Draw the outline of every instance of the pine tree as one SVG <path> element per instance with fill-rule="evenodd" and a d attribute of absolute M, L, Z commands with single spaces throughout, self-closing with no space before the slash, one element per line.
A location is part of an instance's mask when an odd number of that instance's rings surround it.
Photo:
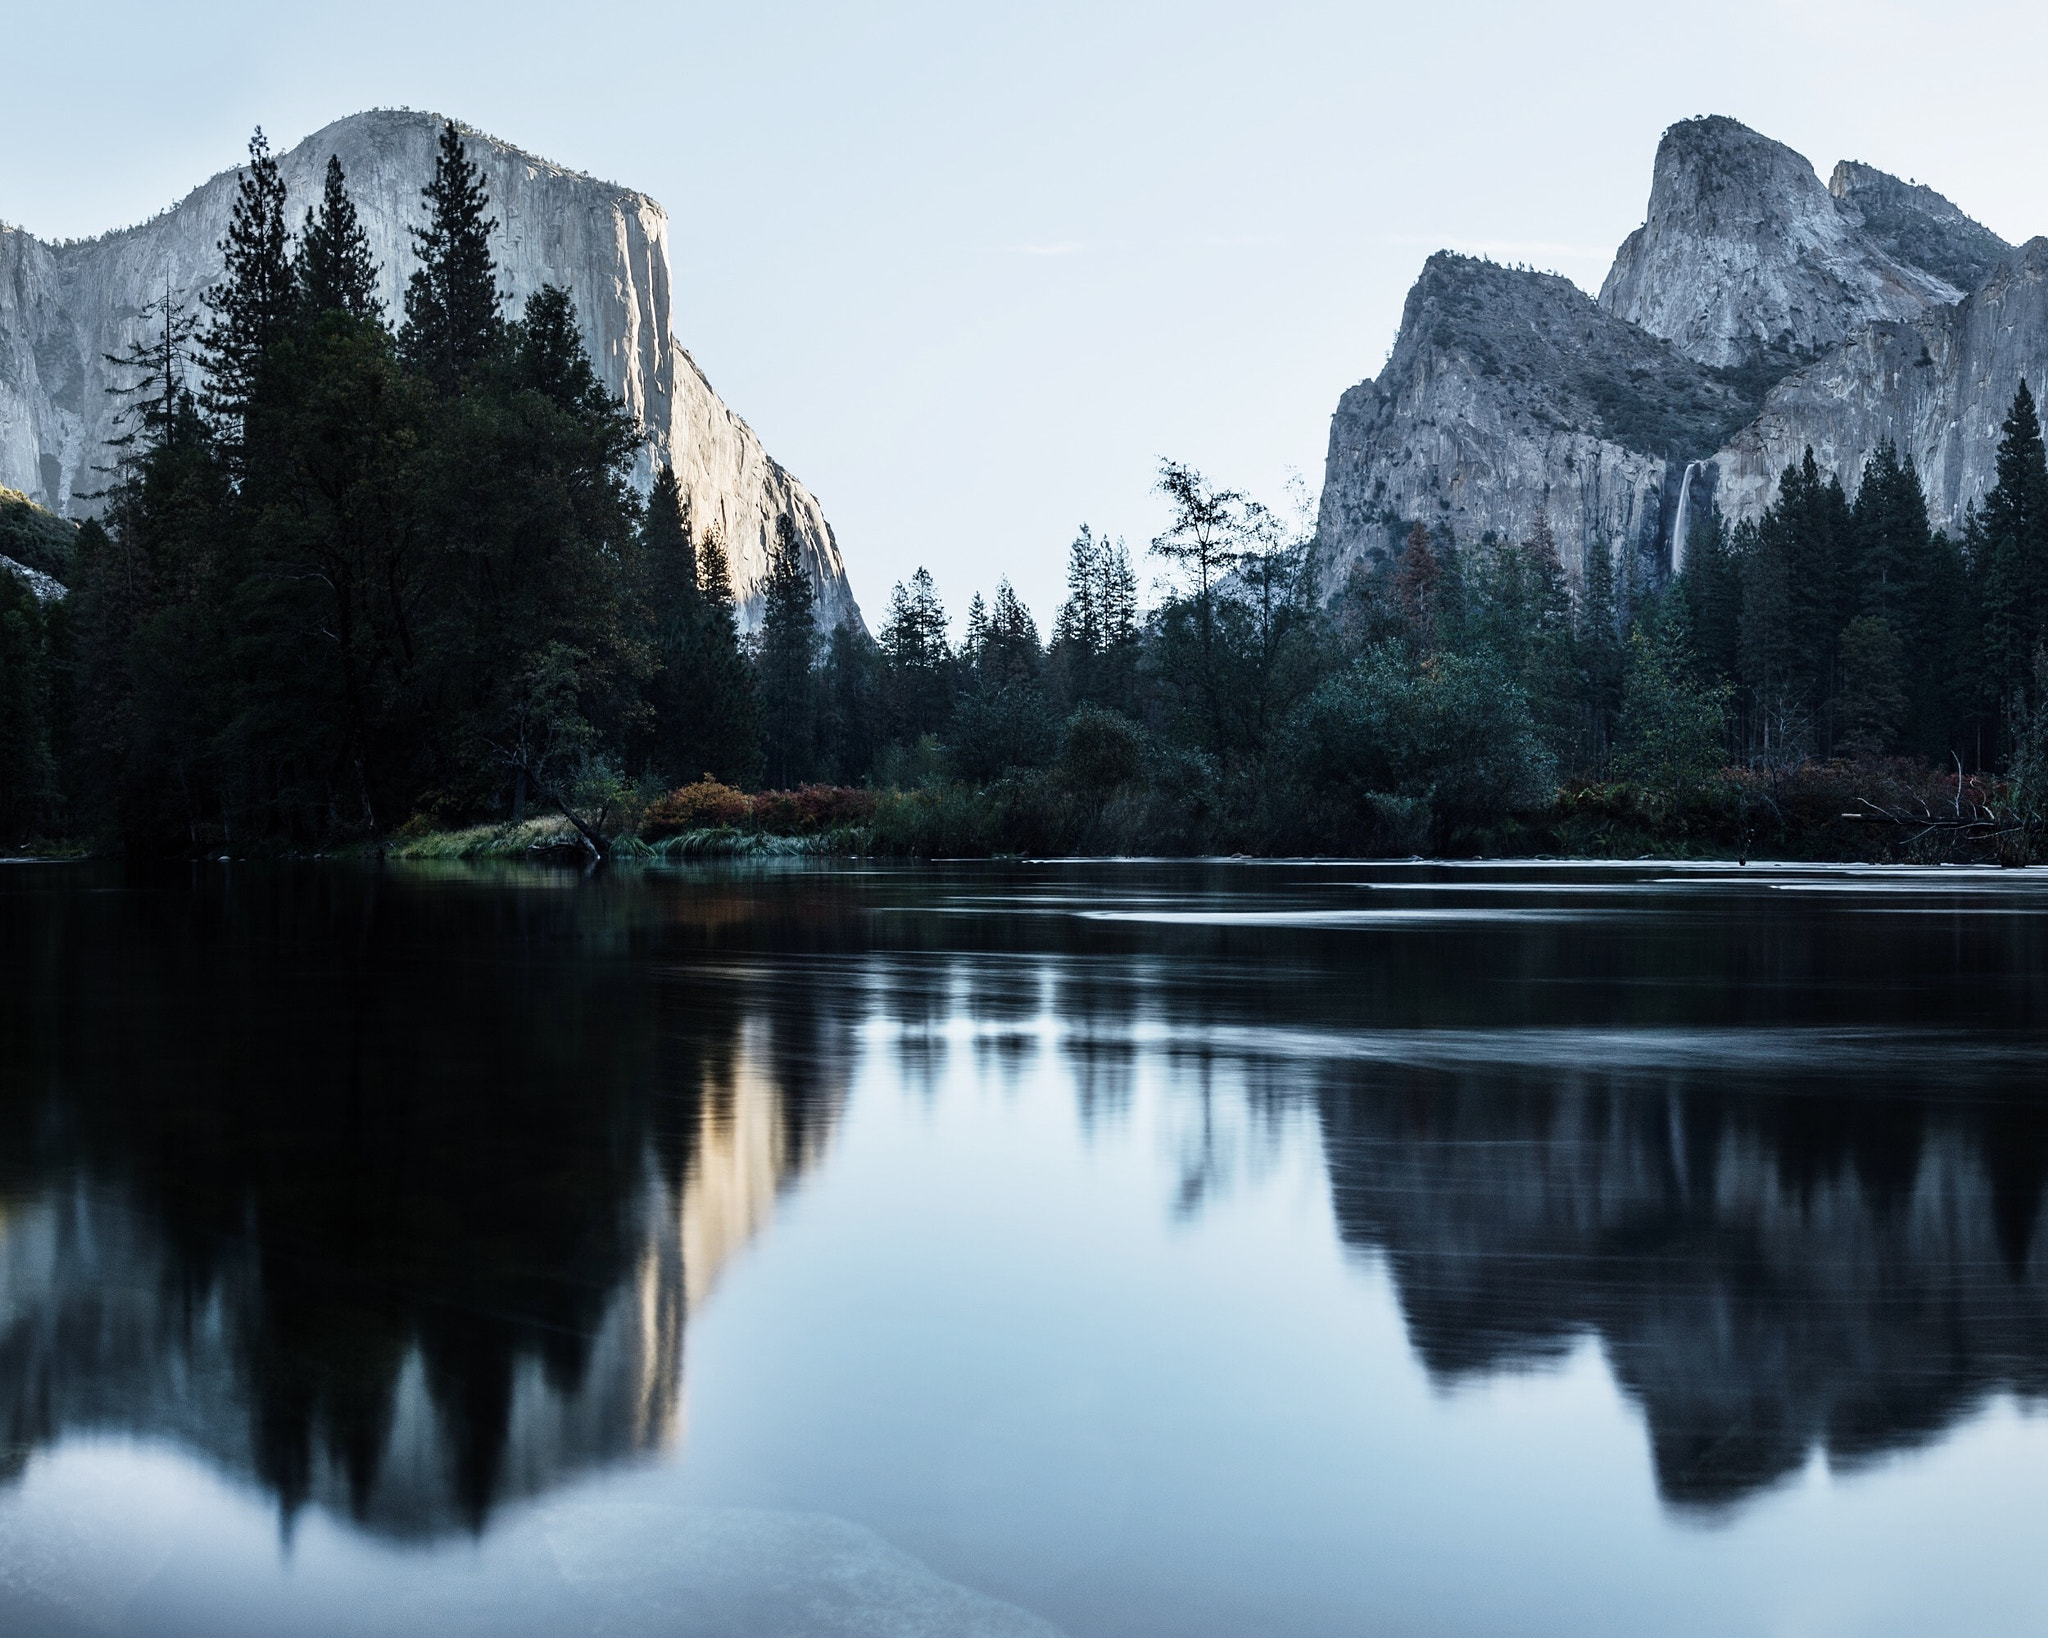
<path fill-rule="evenodd" d="M 690 504 L 679 483 L 671 464 L 664 463 L 654 478 L 643 525 L 643 547 L 652 580 L 657 589 L 657 600 L 663 605 L 679 602 L 696 603 L 699 599 L 698 564 L 692 533 Z"/>
<path fill-rule="evenodd" d="M 1997 458 L 1998 481 L 1978 516 L 1982 542 L 1978 547 L 1985 616 L 1984 665 L 1992 703 L 1996 709 L 2031 678 L 2033 654 L 2048 636 L 2048 459 L 2035 400 L 2022 379 L 2003 427 Z"/>
<path fill-rule="evenodd" d="M 892 590 L 889 612 L 879 635 L 884 670 L 883 732 L 895 743 L 913 745 L 925 736 L 942 732 L 950 719 L 954 694 L 954 660 L 947 637 L 947 616 L 928 569 L 917 568 L 907 588 L 899 581 Z"/>
<path fill-rule="evenodd" d="M 1584 678 L 1586 739 L 1590 766 L 1603 770 L 1613 743 L 1616 721 L 1622 704 L 1625 663 L 1616 598 L 1613 552 L 1604 540 L 1595 540 L 1586 545 L 1577 634 L 1581 671 Z"/>
<path fill-rule="evenodd" d="M 299 297 L 310 314 L 338 310 L 361 322 L 382 322 L 383 304 L 376 294 L 378 270 L 346 186 L 345 174 L 337 156 L 329 155 L 321 205 L 308 208 L 300 239 L 296 268 Z"/>
<path fill-rule="evenodd" d="M 428 207 L 427 225 L 412 230 L 420 265 L 407 284 L 399 346 L 406 364 L 445 393 L 455 391 L 493 351 L 504 331 L 502 311 L 505 299 L 496 286 L 496 269 L 490 253 L 489 235 L 498 222 L 486 215 L 488 197 L 480 168 L 471 161 L 452 121 L 443 127 L 434 177 L 421 193 Z"/>
<path fill-rule="evenodd" d="M 177 301 L 167 269 L 163 297 L 145 307 L 142 318 L 155 321 L 156 333 L 152 339 L 136 339 L 123 354 L 103 354 L 104 361 L 117 369 L 132 372 L 130 379 L 111 386 L 108 392 L 129 400 L 119 418 L 124 430 L 108 444 L 123 464 L 157 448 L 176 443 L 197 429 L 198 414 L 190 384 L 191 367 L 197 362 L 198 318 Z"/>
<path fill-rule="evenodd" d="M 696 669 L 699 731 L 704 763 L 702 770 L 733 784 L 749 784 L 758 777 L 762 759 L 759 692 L 754 671 L 743 653 L 722 528 L 715 520 L 700 543 L 696 578 L 705 616 Z"/>
<path fill-rule="evenodd" d="M 584 416 L 603 417 L 619 405 L 598 376 L 583 341 L 573 300 L 565 289 L 546 283 L 527 300 L 521 319 L 512 328 L 519 367 L 516 376 L 519 385 L 541 393 L 559 407 Z"/>
<path fill-rule="evenodd" d="M 695 543 L 692 539 L 689 506 L 670 465 L 664 464 L 657 474 L 641 525 L 641 560 L 646 577 L 648 616 L 651 624 L 653 675 L 648 694 L 653 714 L 652 757 L 666 773 L 684 780 L 695 778 L 704 768 L 702 651 L 709 635 L 707 611 L 699 591 Z"/>
<path fill-rule="evenodd" d="M 819 642 L 815 616 L 815 587 L 792 521 L 786 513 L 778 515 L 764 586 L 764 604 L 757 659 L 765 732 L 768 778 L 772 787 L 787 788 L 809 774 L 814 751 L 816 701 L 813 675 Z"/>
<path fill-rule="evenodd" d="M 1885 439 L 1866 461 L 1854 505 L 1854 584 L 1850 589 L 1851 613 L 1876 617 L 1903 637 L 1913 622 L 1925 584 L 1930 533 L 1925 500 L 1910 453 L 1901 462 L 1895 444 Z"/>
<path fill-rule="evenodd" d="M 265 351 L 284 334 L 295 313 L 297 284 L 285 215 L 286 189 L 260 126 L 249 143 L 250 166 L 240 174 L 227 237 L 217 244 L 225 259 L 223 278 L 206 292 L 206 302 L 213 316 L 200 345 L 208 379 L 207 406 L 224 420 L 230 444 L 238 440 L 257 387 Z"/>

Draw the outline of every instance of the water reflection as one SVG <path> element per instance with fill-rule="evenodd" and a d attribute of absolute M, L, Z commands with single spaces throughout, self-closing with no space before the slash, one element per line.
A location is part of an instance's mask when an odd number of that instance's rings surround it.
<path fill-rule="evenodd" d="M 1662 1495 L 1679 1506 L 1721 1508 L 1800 1468 L 1817 1448 L 1839 1469 L 1926 1441 L 1996 1393 L 2048 1394 L 2048 1287 L 2039 1250 L 2041 1191 L 2048 1168 L 2048 1109 L 2010 1106 L 1993 1087 L 1940 1104 L 1782 1084 L 1761 1092 L 1727 1092 L 1698 1072 L 1651 1085 L 1596 1073 L 1533 1075 L 1383 1070 L 1331 1072 L 1319 1098 L 1337 1220 L 1345 1241 L 1388 1258 L 1413 1346 L 1439 1379 L 1450 1381 L 1560 1358 L 1582 1334 L 1599 1337 L 1618 1382 L 1643 1407 Z"/>
<path fill-rule="evenodd" d="M 70 1430 L 103 1429 L 170 1437 L 272 1490 L 287 1520 L 311 1501 L 395 1536 L 480 1528 L 493 1508 L 596 1464 L 663 1448 L 679 1431 L 685 1318 L 770 1214 L 776 1194 L 824 1153 L 840 1090 L 811 1020 L 750 1017 L 707 981 L 650 983 L 627 957 L 648 907 L 531 887 L 493 894 L 409 891 L 364 878 L 292 879 L 218 900 L 159 892 L 17 901 L 0 1079 L 8 1203 L 0 1217 L 0 1426 L 10 1467 Z M 700 928 L 722 919 L 716 901 L 693 906 Z"/>
<path fill-rule="evenodd" d="M 1352 874 L 1019 870 L 1014 892 L 991 891 L 1001 872 L 738 875 L 600 883 L 299 873 L 171 885 L 40 873 L 0 900 L 0 1448 L 11 1471 L 71 1431 L 163 1436 L 266 1488 L 288 1521 L 313 1504 L 395 1538 L 482 1530 L 496 1509 L 596 1467 L 672 1447 L 683 1433 L 686 1325 L 793 1184 L 828 1163 L 856 1064 L 880 1052 L 910 1104 L 933 1104 L 958 1053 L 1001 1096 L 1027 1096 L 1055 1066 L 1084 1144 L 1121 1141 L 1148 1072 L 1173 1105 L 1168 1218 L 1190 1223 L 1271 1175 L 1288 1143 L 1319 1144 L 1338 1238 L 1388 1268 L 1413 1350 L 1441 1384 L 1545 1367 L 1591 1335 L 1645 1420 L 1661 1495 L 1678 1509 L 1727 1509 L 1823 1453 L 1840 1469 L 1934 1438 L 1990 1396 L 2048 1394 L 2048 1304 L 2041 1245 L 2048 1106 L 2040 1102 L 2048 938 L 2027 884 L 1847 881 L 1427 876 L 1359 880 Z"/>

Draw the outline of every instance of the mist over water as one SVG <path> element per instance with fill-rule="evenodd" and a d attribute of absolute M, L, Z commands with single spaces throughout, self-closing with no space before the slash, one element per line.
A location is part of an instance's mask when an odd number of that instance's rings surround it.
<path fill-rule="evenodd" d="M 1825 1608 L 1849 1631 L 2037 1631 L 2048 1602 L 2023 1567 L 2048 1511 L 2048 1293 L 2041 1207 L 2048 1170 L 2048 881 L 2026 872 L 1378 865 L 796 867 L 615 875 L 212 868 L 174 878 L 25 865 L 0 872 L 0 1627 L 10 1632 L 1191 1633 L 1777 1631 Z"/>

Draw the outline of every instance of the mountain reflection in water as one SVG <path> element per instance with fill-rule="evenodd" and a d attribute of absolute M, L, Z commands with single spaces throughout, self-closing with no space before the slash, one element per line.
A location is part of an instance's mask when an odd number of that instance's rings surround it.
<path fill-rule="evenodd" d="M 288 878 L 248 893 L 17 899 L 1 1055 L 0 1422 L 12 1466 L 68 1429 L 166 1435 L 264 1483 L 289 1514 L 312 1500 L 398 1536 L 480 1527 L 496 1502 L 541 1491 L 587 1466 L 659 1448 L 678 1434 L 686 1315 L 828 1140 L 839 1088 L 802 1015 L 770 1028 L 711 986 L 648 983 L 620 958 L 641 929 L 633 907 L 578 892 L 435 893 L 342 875 Z"/>
<path fill-rule="evenodd" d="M 2028 892 L 1933 882 L 1892 900 L 1878 881 L 1821 896 L 1776 892 L 1802 883 L 1593 872 L 1526 879 L 1163 868 L 747 873 L 600 881 L 276 871 L 166 885 L 43 870 L 8 883 L 0 1003 L 0 1423 L 11 1468 L 74 1430 L 165 1436 L 266 1487 L 288 1518 L 310 1502 L 395 1537 L 482 1529 L 498 1505 L 680 1437 L 687 1321 L 794 1182 L 826 1164 L 857 1060 L 880 1047 L 913 1093 L 963 1044 L 1004 1069 L 1055 1050 L 1087 1132 L 1117 1119 L 1140 1061 L 1157 1061 L 1195 1115 L 1172 1210 L 1199 1216 L 1230 1149 L 1231 1112 L 1320 1144 L 1337 1235 L 1387 1267 L 1414 1350 L 1441 1382 L 1541 1367 L 1592 1335 L 1646 1421 L 1660 1494 L 1679 1509 L 1724 1509 L 1824 1453 L 1838 1469 L 1933 1438 L 1994 1394 L 2048 1394 L 2048 1296 L 2042 1263 L 2048 924 Z"/>

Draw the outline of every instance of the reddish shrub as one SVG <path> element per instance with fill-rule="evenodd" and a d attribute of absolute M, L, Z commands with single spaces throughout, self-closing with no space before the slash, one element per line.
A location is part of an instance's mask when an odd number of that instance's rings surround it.
<path fill-rule="evenodd" d="M 653 841 L 685 831 L 730 828 L 780 836 L 797 836 L 865 826 L 872 822 L 877 802 L 873 792 L 855 788 L 808 784 L 795 790 L 767 791 L 752 796 L 707 778 L 669 793 L 650 804 L 639 830 L 643 839 Z"/>
<path fill-rule="evenodd" d="M 747 826 L 751 804 L 746 794 L 707 777 L 664 795 L 649 805 L 640 825 L 640 836 L 649 841 L 686 831 Z"/>

